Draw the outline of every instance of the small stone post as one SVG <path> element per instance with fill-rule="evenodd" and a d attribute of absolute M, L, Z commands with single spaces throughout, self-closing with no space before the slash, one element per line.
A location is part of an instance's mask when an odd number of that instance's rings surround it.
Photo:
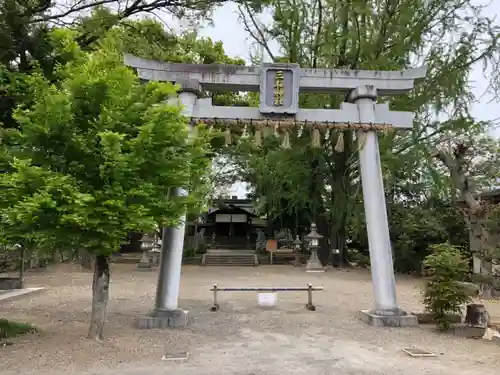
<path fill-rule="evenodd" d="M 211 307 L 211 311 L 214 312 L 219 310 L 218 297 L 218 286 L 217 284 L 213 284 L 213 306 Z"/>
<path fill-rule="evenodd" d="M 315 311 L 316 309 L 313 303 L 312 298 L 313 288 L 312 284 L 308 284 L 308 302 L 306 305 L 306 309 L 308 309 L 310 311 Z"/>
<path fill-rule="evenodd" d="M 150 270 L 152 267 L 149 257 L 149 253 L 152 248 L 153 250 L 154 244 L 154 238 L 148 234 L 144 234 L 142 238 L 141 239 L 141 247 L 142 253 L 141 258 L 138 264 L 137 263 L 137 268 L 140 270 Z"/>

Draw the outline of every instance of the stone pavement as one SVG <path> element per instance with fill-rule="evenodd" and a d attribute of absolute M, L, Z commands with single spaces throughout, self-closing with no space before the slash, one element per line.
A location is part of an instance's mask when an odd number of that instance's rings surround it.
<path fill-rule="evenodd" d="M 157 375 L 171 373 L 177 375 L 276 375 L 286 373 L 301 375 L 380 375 L 384 374 L 427 375 L 449 374 L 460 375 L 496 375 L 500 366 L 500 358 L 497 345 L 481 340 L 467 340 L 448 335 L 441 335 L 424 326 L 413 328 L 377 328 L 368 326 L 355 319 L 355 311 L 371 306 L 371 290 L 369 274 L 363 271 L 342 272 L 331 270 L 323 274 L 306 274 L 304 270 L 286 266 L 247 268 L 203 268 L 192 266 L 184 268 L 180 305 L 190 311 L 191 324 L 184 330 L 136 330 L 132 328 L 133 320 L 153 306 L 156 272 L 137 272 L 134 265 L 113 265 L 111 295 L 105 343 L 99 344 L 85 339 L 89 318 L 92 274 L 59 268 L 51 273 L 31 277 L 34 284 L 48 286 L 45 291 L 32 297 L 16 299 L 8 304 L 0 304 L 0 315 L 36 324 L 42 331 L 41 335 L 19 339 L 14 346 L 0 349 L 0 375 L 91 375 Z M 278 308 L 262 309 L 257 306 L 255 293 L 220 293 L 220 312 L 210 312 L 211 300 L 210 286 L 216 282 L 221 286 L 301 286 L 309 283 L 322 286 L 326 289 L 313 295 L 318 311 L 312 312 L 305 310 L 306 293 L 278 293 Z M 410 311 L 421 309 L 420 282 L 404 276 L 398 279 L 398 296 L 402 307 Z M 410 345 L 437 353 L 437 358 L 411 358 L 401 351 Z M 189 359 L 180 363 L 160 360 L 164 353 L 190 351 Z"/>
<path fill-rule="evenodd" d="M 487 369 L 479 365 L 450 365 L 444 353 L 435 358 L 411 358 L 402 353 L 350 340 L 321 335 L 313 332 L 298 337 L 281 333 L 261 332 L 250 329 L 242 328 L 240 333 L 242 340 L 223 344 L 213 344 L 198 348 L 184 362 L 162 362 L 157 358 L 149 358 L 149 364 L 139 365 L 119 365 L 113 369 L 94 369 L 87 371 L 70 373 L 81 375 L 161 375 L 171 373 L 178 375 L 281 375 L 285 373 L 295 375 L 429 375 L 455 374 L 464 375 L 493 375 L 499 372 L 493 368 Z M 63 375 L 51 372 L 42 375 Z"/>

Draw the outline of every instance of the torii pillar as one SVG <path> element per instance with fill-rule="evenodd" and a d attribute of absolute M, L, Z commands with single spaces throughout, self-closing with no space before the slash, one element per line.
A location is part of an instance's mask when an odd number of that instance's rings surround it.
<path fill-rule="evenodd" d="M 186 222 L 186 213 L 183 213 L 178 220 L 178 225 L 173 227 L 167 227 L 162 229 L 162 247 L 154 309 L 150 314 L 138 318 L 136 323 L 138 328 L 145 329 L 158 329 L 183 327 L 187 325 L 188 319 L 188 311 L 183 309 L 178 305 L 185 234 Z M 180 80 L 175 83 L 181 87 L 177 98 L 174 98 L 169 101 L 172 105 L 179 105 L 182 109 L 182 113 L 186 118 L 191 118 L 193 114 L 197 99 L 200 95 L 202 89 L 196 80 Z M 181 188 L 176 188 L 170 193 L 174 197 L 186 196 L 188 192 Z"/>
<path fill-rule="evenodd" d="M 357 135 L 358 143 L 363 196 L 370 256 L 372 283 L 375 305 L 372 310 L 361 310 L 358 314 L 359 318 L 371 325 L 382 326 L 413 326 L 418 324 L 417 317 L 406 313 L 398 307 L 391 245 L 384 188 L 377 132 L 360 130 Z M 377 88 L 367 85 L 358 87 L 351 91 L 347 99 L 351 103 L 356 104 L 360 123 L 374 123 L 376 119 L 375 107 L 377 98 Z"/>

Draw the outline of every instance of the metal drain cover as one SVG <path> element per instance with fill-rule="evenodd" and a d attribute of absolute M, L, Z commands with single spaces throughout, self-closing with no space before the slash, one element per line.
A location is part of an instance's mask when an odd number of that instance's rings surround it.
<path fill-rule="evenodd" d="M 189 352 L 177 352 L 173 353 L 165 353 L 165 354 L 162 358 L 162 360 L 167 361 L 174 361 L 187 360 L 189 356 Z"/>
<path fill-rule="evenodd" d="M 404 348 L 401 350 L 412 357 L 434 357 L 438 356 L 436 354 L 426 350 L 417 348 L 409 347 L 408 348 Z"/>

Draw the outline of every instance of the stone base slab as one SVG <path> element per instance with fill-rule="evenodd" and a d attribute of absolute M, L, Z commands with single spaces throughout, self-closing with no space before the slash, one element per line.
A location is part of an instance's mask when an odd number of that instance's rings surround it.
<path fill-rule="evenodd" d="M 153 271 L 153 269 L 150 265 L 149 267 L 145 267 L 137 266 L 136 269 L 138 271 Z"/>
<path fill-rule="evenodd" d="M 46 288 L 42 287 L 33 287 L 29 288 L 21 289 L 6 291 L 2 291 L 2 293 L 0 293 L 0 301 L 13 299 L 19 297 L 29 294 L 30 294 L 43 291 Z"/>
<path fill-rule="evenodd" d="M 0 277 L 0 290 L 12 290 L 23 289 L 23 281 L 18 277 Z"/>
<path fill-rule="evenodd" d="M 151 270 L 152 268 L 152 264 L 149 262 L 144 262 L 140 261 L 137 265 L 136 268 L 139 270 Z"/>
<path fill-rule="evenodd" d="M 417 316 L 418 322 L 420 324 L 434 324 L 436 323 L 434 319 L 430 313 L 423 311 L 425 312 L 412 312 L 413 315 Z M 447 314 L 447 318 L 451 323 L 456 324 L 463 322 L 462 321 L 462 317 L 460 314 L 456 314 L 450 313 L 451 314 Z"/>
<path fill-rule="evenodd" d="M 370 325 L 378 327 L 409 327 L 418 326 L 418 319 L 416 315 L 411 314 L 391 315 L 393 316 L 382 315 L 378 315 L 369 310 L 362 310 L 357 313 L 358 318 L 364 322 Z"/>
<path fill-rule="evenodd" d="M 452 332 L 457 336 L 461 337 L 478 339 L 482 338 L 485 334 L 487 329 L 486 326 L 474 326 L 462 325 L 458 325 L 452 328 Z"/>
<path fill-rule="evenodd" d="M 136 327 L 139 329 L 157 329 L 178 328 L 185 327 L 188 322 L 188 310 L 176 309 L 174 310 L 154 310 L 150 315 L 144 316 L 139 317 L 136 321 Z"/>

